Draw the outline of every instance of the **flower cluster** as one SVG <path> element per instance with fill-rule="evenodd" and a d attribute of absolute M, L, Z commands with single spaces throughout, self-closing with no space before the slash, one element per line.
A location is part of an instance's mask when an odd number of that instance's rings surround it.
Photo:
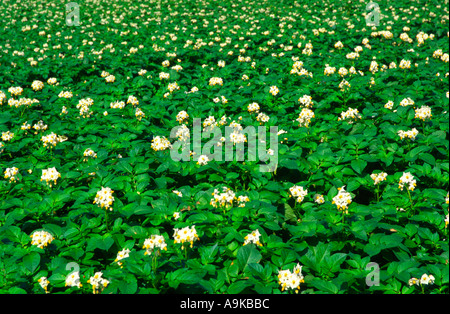
<path fill-rule="evenodd" d="M 169 83 L 168 86 L 169 93 L 173 93 L 175 91 L 180 89 L 180 86 L 176 83 L 178 82 L 172 82 L 174 83 Z"/>
<path fill-rule="evenodd" d="M 352 200 L 351 194 L 349 192 L 345 191 L 345 186 L 338 188 L 338 193 L 333 199 L 332 203 L 336 205 L 338 210 L 346 211 L 347 210 L 349 205 L 351 204 Z"/>
<path fill-rule="evenodd" d="M 419 132 L 417 132 L 419 131 L 415 128 L 412 129 L 407 131 L 400 130 L 398 131 L 398 135 L 400 138 L 401 139 L 408 138 L 413 141 L 414 141 Z"/>
<path fill-rule="evenodd" d="M 23 88 L 21 87 L 10 87 L 8 90 L 8 91 L 11 95 L 12 96 L 18 96 L 22 94 L 23 90 Z"/>
<path fill-rule="evenodd" d="M 47 277 L 43 276 L 41 277 L 37 280 L 40 286 L 44 289 L 46 293 L 48 292 L 48 288 L 47 288 L 50 282 L 48 281 Z"/>
<path fill-rule="evenodd" d="M 259 239 L 261 235 L 259 231 L 259 230 L 256 229 L 244 237 L 245 241 L 244 241 L 243 245 L 246 245 L 250 243 L 253 243 L 258 246 L 262 246 L 261 241 L 260 243 Z"/>
<path fill-rule="evenodd" d="M 88 118 L 93 113 L 90 109 L 94 102 L 93 99 L 89 98 L 85 98 L 80 100 L 77 105 L 76 108 L 79 109 L 80 115 L 81 116 L 85 118 Z"/>
<path fill-rule="evenodd" d="M 159 76 L 160 80 L 167 79 L 171 78 L 170 77 L 170 74 L 165 72 L 161 72 L 160 74 L 159 72 Z"/>
<path fill-rule="evenodd" d="M 431 108 L 428 106 L 425 105 L 420 108 L 415 109 L 415 116 L 416 120 L 417 118 L 422 120 L 424 121 L 428 119 L 431 119 L 432 115 L 431 112 Z"/>
<path fill-rule="evenodd" d="M 115 82 L 115 76 L 113 75 L 109 75 L 105 77 L 105 81 L 108 83 L 112 83 Z"/>
<path fill-rule="evenodd" d="M 194 225 L 191 227 L 186 227 L 181 229 L 175 228 L 174 227 L 174 232 L 173 236 L 174 240 L 174 243 L 180 243 L 182 244 L 182 248 L 184 248 L 184 243 L 190 243 L 190 247 L 192 248 L 195 241 L 200 240 Z"/>
<path fill-rule="evenodd" d="M 147 251 L 143 254 L 146 255 L 151 255 L 153 251 L 157 248 L 161 250 L 167 250 L 167 245 L 163 236 L 159 235 L 152 235 L 152 236 L 144 241 L 143 249 Z"/>
<path fill-rule="evenodd" d="M 145 114 L 140 108 L 136 108 L 135 115 L 139 122 L 140 121 L 143 119 L 141 118 L 145 118 Z"/>
<path fill-rule="evenodd" d="M 423 274 L 420 279 L 414 278 L 414 277 L 410 279 L 409 280 L 408 282 L 409 286 L 418 285 L 416 286 L 429 285 L 434 284 L 435 279 L 433 275 Z"/>
<path fill-rule="evenodd" d="M 55 167 L 51 167 L 53 168 L 43 169 L 40 181 L 46 181 L 46 184 L 50 186 L 48 187 L 52 187 L 52 181 L 56 186 L 57 182 L 57 179 L 61 177 L 61 174 L 57 171 Z"/>
<path fill-rule="evenodd" d="M 124 263 L 120 262 L 120 261 L 128 257 L 129 257 L 129 253 L 132 252 L 128 249 L 126 248 L 120 251 L 119 251 L 114 262 L 118 262 L 117 263 L 121 268 L 123 264 Z"/>
<path fill-rule="evenodd" d="M 353 120 L 361 119 L 362 117 L 358 110 L 359 109 L 348 108 L 348 110 L 341 113 L 340 118 L 339 116 L 338 121 L 345 120 L 347 120 L 349 124 L 353 123 L 355 121 Z"/>
<path fill-rule="evenodd" d="M 93 277 L 92 275 L 87 282 L 88 284 L 89 282 L 92 286 L 93 292 L 94 294 L 98 293 L 99 288 L 102 287 L 102 289 L 106 288 L 109 283 L 109 281 L 108 280 L 103 278 L 103 273 L 101 272 L 96 272 Z"/>
<path fill-rule="evenodd" d="M 35 124 L 33 125 L 33 129 L 37 131 L 44 131 L 48 129 L 48 126 L 41 120 L 39 121 Z M 35 132 L 36 135 L 39 132 Z"/>
<path fill-rule="evenodd" d="M 49 135 L 43 136 L 42 135 L 41 141 L 43 142 L 43 146 L 49 148 L 55 147 L 58 143 L 63 142 L 67 140 L 67 137 L 63 136 L 59 136 L 53 132 L 52 131 Z"/>
<path fill-rule="evenodd" d="M 31 86 L 34 91 L 38 91 L 43 89 L 44 85 L 44 83 L 42 81 L 36 80 L 31 84 Z"/>
<path fill-rule="evenodd" d="M 403 107 L 411 106 L 415 104 L 415 103 L 412 99 L 408 97 L 409 98 L 406 98 L 402 99 L 402 100 L 399 105 Z"/>
<path fill-rule="evenodd" d="M 105 207 L 105 209 L 110 209 L 110 211 L 112 211 L 112 207 L 111 207 L 114 201 L 114 197 L 112 195 L 114 192 L 111 188 L 107 187 L 102 187 L 102 189 L 101 190 L 97 192 L 96 196 L 93 202 L 93 204 L 98 204 L 101 208 Z"/>
<path fill-rule="evenodd" d="M 131 95 L 130 95 L 127 100 L 127 104 L 130 104 L 134 106 L 137 106 L 139 103 L 138 99 L 135 96 Z"/>
<path fill-rule="evenodd" d="M 292 272 L 289 270 L 280 270 L 278 274 L 279 283 L 281 286 L 282 291 L 287 290 L 294 290 L 296 294 L 297 293 L 299 292 L 301 283 L 304 283 L 304 277 L 302 274 L 302 267 L 298 263 L 294 268 Z"/>
<path fill-rule="evenodd" d="M 302 202 L 303 201 L 305 196 L 307 195 L 308 191 L 301 186 L 297 186 L 295 185 L 289 189 L 291 194 L 290 196 L 294 197 L 298 203 Z"/>
<path fill-rule="evenodd" d="M 165 150 L 171 147 L 171 144 L 169 140 L 167 140 L 167 138 L 163 136 L 156 136 L 152 141 L 151 148 L 156 151 L 160 151 Z"/>
<path fill-rule="evenodd" d="M 197 161 L 197 164 L 200 165 L 207 165 L 207 164 L 209 161 L 209 159 L 207 155 L 200 155 Z"/>
<path fill-rule="evenodd" d="M 376 185 L 385 180 L 386 180 L 387 176 L 387 173 L 382 172 L 377 174 L 373 173 L 369 176 L 373 179 L 374 182 L 374 185 Z"/>
<path fill-rule="evenodd" d="M 53 77 L 51 79 L 50 77 L 47 81 L 48 84 L 51 85 L 58 85 L 57 79 Z"/>
<path fill-rule="evenodd" d="M 68 99 L 73 97 L 73 93 L 70 91 L 61 91 L 58 96 L 60 98 L 64 98 Z"/>
<path fill-rule="evenodd" d="M 279 90 L 277 86 L 271 86 L 269 92 L 271 94 L 274 96 L 276 96 L 279 92 Z"/>
<path fill-rule="evenodd" d="M 307 108 L 311 108 L 313 105 L 312 97 L 308 95 L 304 95 L 298 99 L 301 105 Z"/>
<path fill-rule="evenodd" d="M 309 127 L 310 122 L 311 124 L 311 119 L 315 117 L 315 115 L 313 111 L 311 109 L 307 108 L 303 108 L 299 115 L 299 116 L 296 120 L 299 124 L 300 127 Z"/>
<path fill-rule="evenodd" d="M 65 284 L 66 287 L 74 287 L 81 288 L 82 286 L 80 279 L 80 276 L 79 271 L 75 271 L 71 273 L 66 277 Z"/>
<path fill-rule="evenodd" d="M 2 137 L 1 135 L 2 140 L 6 142 L 12 140 L 14 136 L 14 133 L 13 133 L 9 131 L 5 131 L 7 132 L 2 132 Z"/>
<path fill-rule="evenodd" d="M 83 155 L 84 157 L 88 157 L 97 158 L 97 154 L 90 148 L 88 148 L 84 151 Z M 87 158 L 84 158 L 83 161 L 87 161 Z"/>
<path fill-rule="evenodd" d="M 325 202 L 324 197 L 324 196 L 319 194 L 315 194 L 314 197 L 314 201 L 318 204 L 323 204 Z"/>
<path fill-rule="evenodd" d="M 224 187 L 222 189 L 222 193 L 220 193 L 218 189 L 215 189 L 213 193 L 212 192 L 213 197 L 210 202 L 210 204 L 214 207 L 232 207 L 233 205 L 233 201 L 237 199 L 235 194 L 230 188 Z"/>
<path fill-rule="evenodd" d="M 255 112 L 259 112 L 260 107 L 258 103 L 254 102 L 250 104 L 249 104 L 247 108 L 249 110 L 247 111 L 251 113 Z"/>
<path fill-rule="evenodd" d="M 260 112 L 256 118 L 256 120 L 262 124 L 268 122 L 270 118 L 267 114 L 261 112 L 261 114 Z"/>
<path fill-rule="evenodd" d="M 189 117 L 189 116 L 186 111 L 183 110 L 178 113 L 176 117 L 176 121 L 178 121 L 181 125 L 181 123 L 185 123 L 186 121 Z"/>
<path fill-rule="evenodd" d="M 6 170 L 4 172 L 4 177 L 5 179 L 9 179 L 10 183 L 15 182 L 18 178 L 16 176 L 18 173 L 19 169 L 16 167 L 12 167 L 10 168 L 6 168 Z"/>
<path fill-rule="evenodd" d="M 349 90 L 351 88 L 351 84 L 346 80 L 344 79 L 340 82 L 339 87 L 339 89 L 344 92 L 345 91 Z"/>
<path fill-rule="evenodd" d="M 216 77 L 212 77 L 211 79 L 210 77 L 209 84 L 211 86 L 219 85 L 221 86 L 223 85 L 223 81 L 222 78 Z"/>
<path fill-rule="evenodd" d="M 407 185 L 408 185 L 407 189 L 412 191 L 415 189 L 416 185 L 416 180 L 415 180 L 413 175 L 409 172 L 404 172 L 402 176 L 399 180 L 399 189 L 402 190 L 403 190 L 404 186 Z"/>
<path fill-rule="evenodd" d="M 40 230 L 33 232 L 30 236 L 32 240 L 30 244 L 35 245 L 40 248 L 43 248 L 49 245 L 54 239 L 54 237 L 48 232 L 44 230 Z"/>
<path fill-rule="evenodd" d="M 123 101 L 115 101 L 110 103 L 110 108 L 115 109 L 123 109 L 125 106 L 125 102 Z"/>

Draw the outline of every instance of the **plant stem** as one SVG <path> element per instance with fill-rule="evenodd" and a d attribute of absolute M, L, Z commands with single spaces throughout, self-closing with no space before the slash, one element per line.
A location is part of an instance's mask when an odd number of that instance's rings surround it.
<path fill-rule="evenodd" d="M 411 205 L 411 209 L 410 210 L 414 211 L 413 207 L 413 203 L 409 189 L 407 189 L 408 194 Z"/>
<path fill-rule="evenodd" d="M 105 224 L 108 231 L 109 231 L 108 223 L 108 219 L 107 210 L 105 207 Z"/>

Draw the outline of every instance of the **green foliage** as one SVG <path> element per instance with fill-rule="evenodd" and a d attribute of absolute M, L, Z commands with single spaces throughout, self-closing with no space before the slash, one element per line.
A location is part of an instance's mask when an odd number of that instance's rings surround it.
<path fill-rule="evenodd" d="M 198 2 L 192 1 L 112 1 L 121 8 L 94 1 L 79 1 L 81 26 L 66 26 L 61 1 L 35 1 L 31 4 L 13 0 L 0 5 L 0 74 L 0 169 L 3 175 L 0 184 L 0 293 L 45 293 L 38 279 L 48 278 L 48 293 L 207 293 L 211 294 L 294 293 L 294 289 L 281 289 L 278 273 L 302 265 L 299 293 L 349 294 L 354 293 L 449 293 L 448 200 L 449 164 L 448 63 L 448 12 L 439 1 L 419 1 L 415 11 L 409 1 L 380 1 L 382 17 L 378 28 L 365 25 L 366 3 L 327 1 Z M 278 127 L 278 164 L 274 172 L 260 172 L 261 160 L 226 160 L 197 164 L 198 155 L 187 161 L 175 161 L 168 150 L 153 150 L 152 141 L 159 136 L 169 139 L 171 130 L 180 124 L 175 117 L 184 109 L 189 115 L 185 125 L 192 131 L 194 118 L 227 117 L 226 125 Z M 313 116 L 307 128 L 297 120 L 304 106 L 299 99 L 311 95 Z M 212 206 L 213 193 L 222 193 L 224 186 L 237 195 L 228 206 Z M 180 244 L 174 236 L 175 231 L 195 226 L 195 236 Z M 337 209 L 335 198 L 344 186 L 351 200 L 344 210 Z M 40 248 L 30 236 L 43 229 L 53 240 Z M 417 180 L 415 189 L 399 188 L 399 179 L 408 172 Z M 88 280 L 99 271 L 109 282 L 95 291 Z M 113 200 L 108 208 L 97 197 L 102 188 L 111 188 Z M 255 101 L 269 118 L 266 123 L 257 120 L 258 113 L 248 111 L 248 105 Z M 425 274 L 434 276 L 434 284 L 417 286 L 408 282 Z M 40 180 L 44 170 L 55 167 L 60 175 L 55 182 Z M 366 284 L 371 275 L 370 262 L 379 266 L 379 284 Z M 429 105 L 433 117 L 423 120 L 416 117 L 416 109 Z M 44 148 L 42 137 L 53 133 L 64 140 Z M 79 103 L 92 98 L 89 116 L 80 115 Z M 146 248 L 151 237 L 162 237 L 166 246 Z M 349 108 L 358 110 L 359 119 L 339 119 Z M 289 188 L 302 187 L 308 192 L 299 202 Z M 65 286 L 71 274 L 79 274 L 81 286 Z M 400 138 L 399 132 L 415 129 L 419 132 L 414 139 Z M 387 173 L 386 179 L 375 185 L 371 174 Z M 221 77 L 223 85 L 209 85 L 211 77 Z M 44 82 L 42 89 L 34 91 L 31 84 L 37 80 Z M 352 85 L 347 91 L 338 87 L 344 78 Z M 410 69 L 400 69 L 402 59 L 412 62 Z M 347 57 L 358 47 L 362 48 L 357 59 Z M 299 61 L 308 75 L 295 73 Z M 62 91 L 72 91 L 73 98 L 58 97 Z M 326 65 L 337 68 L 335 74 L 325 74 Z M 110 108 L 115 101 L 124 101 L 124 108 Z M 176 82 L 180 89 L 169 92 L 169 84 Z M 271 95 L 270 86 L 278 86 L 279 94 Z M 18 96 L 9 87 L 23 87 Z M 134 95 L 140 104 L 126 103 Z M 140 119 L 136 115 L 137 107 L 146 115 Z M 33 128 L 41 120 L 46 130 Z M 104 71 L 116 78 L 108 83 Z M 400 105 L 409 97 L 415 104 Z M 51 85 L 47 80 L 54 77 L 59 84 Z M 162 72 L 170 74 L 168 79 L 159 79 Z M 351 71 L 341 77 L 340 67 Z M 88 148 L 97 156 L 84 156 Z M 377 61 L 377 70 L 371 69 L 371 61 Z M 240 205 L 238 196 L 249 197 Z M 421 42 L 420 32 L 429 36 Z M 25 98 L 38 100 L 30 105 Z M 334 47 L 341 40 L 343 49 Z M 311 54 L 305 49 L 311 43 Z"/>

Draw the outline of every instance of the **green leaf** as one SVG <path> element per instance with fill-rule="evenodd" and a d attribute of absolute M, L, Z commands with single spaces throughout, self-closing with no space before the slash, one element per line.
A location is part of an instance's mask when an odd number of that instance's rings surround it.
<path fill-rule="evenodd" d="M 34 272 L 39 265 L 40 263 L 40 254 L 36 252 L 30 252 L 30 253 L 24 256 L 23 258 L 24 266 L 31 272 L 29 273 L 34 273 Z"/>
<path fill-rule="evenodd" d="M 250 286 L 252 284 L 247 280 L 238 280 L 240 281 L 233 282 L 228 288 L 227 293 L 232 294 L 237 294 L 241 293 L 244 289 Z"/>
<path fill-rule="evenodd" d="M 356 159 L 351 161 L 351 166 L 358 174 L 362 174 L 363 171 L 367 165 L 367 162 L 361 159 Z"/>
<path fill-rule="evenodd" d="M 124 234 L 126 236 L 136 238 L 146 238 L 148 235 L 146 229 L 140 226 L 134 226 L 127 229 Z"/>
<path fill-rule="evenodd" d="M 246 269 L 249 263 L 257 263 L 261 260 L 262 256 L 254 244 L 250 244 L 242 246 L 238 249 L 237 256 L 237 266 L 238 264 L 240 270 L 244 272 Z"/>
<path fill-rule="evenodd" d="M 433 166 L 436 164 L 436 160 L 435 160 L 434 156 L 428 153 L 423 153 L 419 155 L 419 158 L 429 164 Z"/>
<path fill-rule="evenodd" d="M 326 281 L 318 279 L 314 279 L 309 283 L 307 283 L 311 285 L 317 289 L 321 292 L 335 294 L 337 294 L 339 291 L 338 287 L 336 285 L 329 281 Z"/>

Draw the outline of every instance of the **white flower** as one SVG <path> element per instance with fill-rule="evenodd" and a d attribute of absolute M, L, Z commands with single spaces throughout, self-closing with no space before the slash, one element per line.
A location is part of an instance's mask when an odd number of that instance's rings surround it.
<path fill-rule="evenodd" d="M 298 263 L 293 270 L 293 273 L 289 270 L 280 270 L 278 273 L 279 284 L 281 285 L 282 289 L 282 291 L 291 289 L 295 291 L 297 294 L 300 289 L 300 284 L 304 282 L 304 277 L 302 274 L 302 267 Z"/>
<path fill-rule="evenodd" d="M 217 85 L 221 85 L 221 86 L 223 85 L 223 81 L 222 78 L 216 77 L 212 77 L 209 81 L 209 85 L 212 86 Z"/>
<path fill-rule="evenodd" d="M 115 109 L 123 109 L 125 106 L 125 102 L 123 101 L 115 101 L 110 103 L 110 108 Z"/>
<path fill-rule="evenodd" d="M 299 116 L 296 120 L 299 124 L 300 127 L 309 127 L 310 122 L 311 124 L 311 119 L 315 117 L 315 115 L 313 111 L 311 109 L 307 108 L 303 108 L 299 115 Z"/>
<path fill-rule="evenodd" d="M 420 284 L 423 285 L 435 284 L 434 283 L 435 279 L 433 275 L 431 275 L 423 274 L 420 280 Z"/>
<path fill-rule="evenodd" d="M 118 252 L 117 256 L 115 260 L 119 266 L 122 266 L 123 263 L 121 262 L 120 261 L 128 257 L 129 257 L 129 253 L 132 252 L 128 249 L 126 248 Z"/>
<path fill-rule="evenodd" d="M 332 203 L 336 205 L 338 210 L 345 210 L 347 209 L 349 204 L 351 204 L 352 200 L 351 194 L 346 191 L 345 190 L 345 186 L 338 188 L 338 193 L 333 199 Z"/>
<path fill-rule="evenodd" d="M 289 189 L 293 197 L 296 198 L 296 202 L 301 202 L 303 201 L 305 196 L 307 195 L 308 191 L 301 186 L 297 186 L 295 185 Z"/>
<path fill-rule="evenodd" d="M 171 147 L 170 141 L 165 137 L 156 136 L 152 141 L 151 147 L 156 151 L 161 151 L 167 149 Z"/>
<path fill-rule="evenodd" d="M 203 155 L 199 156 L 197 163 L 197 164 L 202 165 L 207 165 L 208 161 L 209 163 L 209 159 L 206 155 Z"/>
<path fill-rule="evenodd" d="M 180 243 L 183 245 L 182 248 L 184 248 L 184 244 L 186 241 L 186 243 L 190 243 L 191 248 L 193 247 L 193 243 L 199 239 L 198 235 L 195 228 L 195 224 L 191 227 L 187 227 L 180 229 L 176 228 L 175 227 L 173 236 L 174 240 L 174 243 Z"/>
<path fill-rule="evenodd" d="M 67 98 L 72 98 L 73 96 L 72 92 L 68 91 L 61 91 L 58 96 L 60 98 L 64 98 L 69 99 Z"/>
<path fill-rule="evenodd" d="M 419 131 L 415 128 L 412 129 L 407 131 L 400 130 L 399 129 L 398 134 L 400 138 L 401 139 L 408 138 L 414 141 L 419 132 L 417 132 Z"/>
<path fill-rule="evenodd" d="M 130 95 L 127 100 L 127 104 L 132 104 L 134 106 L 138 105 L 139 103 L 138 99 L 135 96 L 131 95 Z"/>
<path fill-rule="evenodd" d="M 409 98 L 405 98 L 400 102 L 400 106 L 406 107 L 407 106 L 411 106 L 415 104 L 415 103 L 412 99 L 408 97 Z"/>
<path fill-rule="evenodd" d="M 155 248 L 159 248 L 161 250 L 167 250 L 167 245 L 163 236 L 159 235 L 152 235 L 152 236 L 144 241 L 143 249 L 147 249 L 144 255 L 151 255 Z"/>
<path fill-rule="evenodd" d="M 110 282 L 102 277 L 103 273 L 101 272 L 96 272 L 93 277 L 92 275 L 89 280 L 87 282 L 91 284 L 92 285 L 93 293 L 95 294 L 97 290 L 101 287 L 105 288 L 109 283 Z"/>
<path fill-rule="evenodd" d="M 235 193 L 230 189 L 226 187 L 222 187 L 222 193 L 220 193 L 216 188 L 213 193 L 213 197 L 210 202 L 210 204 L 214 207 L 221 207 L 226 206 L 224 207 L 229 207 L 233 206 L 233 201 L 237 199 Z"/>
<path fill-rule="evenodd" d="M 43 169 L 42 171 L 41 180 L 39 181 L 46 181 L 47 184 L 51 187 L 52 187 L 52 184 L 48 182 L 53 181 L 55 185 L 57 183 L 57 179 L 61 177 L 61 174 L 57 171 L 55 167 L 51 167 L 53 168 Z"/>
<path fill-rule="evenodd" d="M 39 230 L 34 232 L 32 232 L 34 233 L 30 236 L 32 240 L 30 244 L 35 245 L 40 248 L 44 248 L 54 240 L 54 237 L 48 232 L 43 230 Z"/>
<path fill-rule="evenodd" d="M 431 119 L 432 116 L 431 111 L 431 107 L 425 105 L 420 108 L 415 109 L 415 118 L 416 118 L 420 119 L 424 121 L 427 119 Z"/>
<path fill-rule="evenodd" d="M 279 88 L 278 90 L 277 86 L 271 86 L 269 92 L 271 94 L 274 96 L 276 96 L 279 92 Z"/>
<path fill-rule="evenodd" d="M 252 103 L 248 105 L 248 110 L 250 113 L 253 112 L 258 112 L 260 108 L 259 104 L 255 102 Z"/>
<path fill-rule="evenodd" d="M 261 235 L 259 231 L 259 230 L 256 229 L 244 237 L 245 240 L 243 245 L 246 245 L 250 243 L 253 243 L 259 246 L 262 246 L 261 241 L 260 243 L 259 239 Z"/>
<path fill-rule="evenodd" d="M 2 140 L 6 142 L 6 141 L 10 141 L 14 136 L 14 133 L 9 132 L 11 131 L 5 131 L 7 132 L 2 132 L 2 137 L 1 135 Z"/>
<path fill-rule="evenodd" d="M 80 279 L 80 276 L 78 271 L 74 271 L 67 276 L 65 282 L 65 286 L 72 287 L 76 287 L 81 288 L 82 286 Z"/>
<path fill-rule="evenodd" d="M 84 157 L 88 157 L 97 158 L 97 155 L 92 149 L 88 148 L 84 151 L 83 155 Z M 85 162 L 88 159 L 84 159 Z"/>
<path fill-rule="evenodd" d="M 308 108 L 309 108 L 313 106 L 312 97 L 308 95 L 304 95 L 297 100 L 304 106 Z"/>
<path fill-rule="evenodd" d="M 415 180 L 413 175 L 409 172 L 404 172 L 402 176 L 399 181 L 399 189 L 402 190 L 403 190 L 404 186 L 407 185 L 408 185 L 408 190 L 414 191 L 413 190 L 415 189 L 416 185 L 416 180 Z"/>
<path fill-rule="evenodd" d="M 269 121 L 270 117 L 264 113 L 260 112 L 256 118 L 256 120 L 262 124 L 263 123 L 265 123 Z"/>
<path fill-rule="evenodd" d="M 18 170 L 20 170 L 16 167 L 12 167 L 10 168 L 6 168 L 6 170 L 4 172 L 4 177 L 5 179 L 9 179 L 10 183 L 15 182 L 18 178 L 15 176 L 18 174 Z"/>
<path fill-rule="evenodd" d="M 376 185 L 381 182 L 385 180 L 386 180 L 387 174 L 388 173 L 379 173 L 377 174 L 373 173 L 369 176 L 374 180 L 374 185 Z"/>
<path fill-rule="evenodd" d="M 314 197 L 314 201 L 318 204 L 323 204 L 325 202 L 324 197 L 324 196 L 319 194 L 315 194 Z"/>
<path fill-rule="evenodd" d="M 40 285 L 47 293 L 47 287 L 49 283 L 48 279 L 46 278 L 48 277 L 43 276 L 38 279 L 39 286 Z"/>
<path fill-rule="evenodd" d="M 384 105 L 384 108 L 391 110 L 393 108 L 394 102 L 390 100 Z"/>
<path fill-rule="evenodd" d="M 93 202 L 93 204 L 98 204 L 101 208 L 105 207 L 105 209 L 110 209 L 111 212 L 113 210 L 112 205 L 115 199 L 112 195 L 115 192 L 108 187 L 102 187 L 100 191 L 98 191 L 95 198 Z"/>
<path fill-rule="evenodd" d="M 189 116 L 186 111 L 183 110 L 181 111 L 177 114 L 176 119 L 179 123 L 182 123 L 189 118 Z"/>
<path fill-rule="evenodd" d="M 340 118 L 339 116 L 338 121 L 345 120 L 346 120 L 350 123 L 357 119 L 361 119 L 362 117 L 358 110 L 359 109 L 348 108 L 348 110 L 344 112 L 342 112 Z"/>
<path fill-rule="evenodd" d="M 34 81 L 33 82 L 31 86 L 34 91 L 37 91 L 43 89 L 44 85 L 44 83 L 42 81 L 36 80 Z"/>

